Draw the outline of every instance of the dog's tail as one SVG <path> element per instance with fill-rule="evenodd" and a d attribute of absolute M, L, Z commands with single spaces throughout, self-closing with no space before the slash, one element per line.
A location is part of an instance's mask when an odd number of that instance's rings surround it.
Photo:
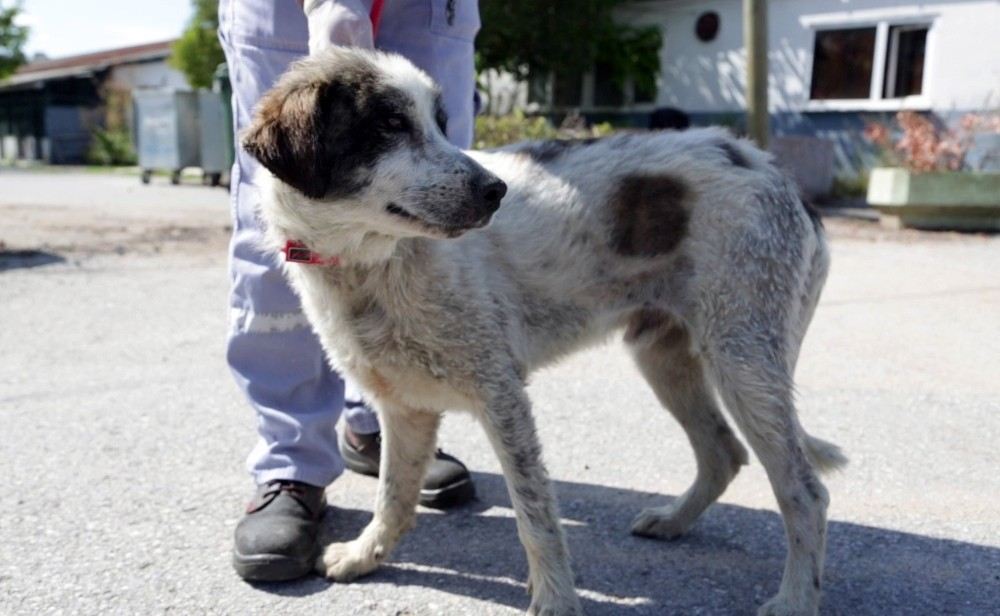
<path fill-rule="evenodd" d="M 848 463 L 848 459 L 841 450 L 840 447 L 830 442 L 806 434 L 805 447 L 807 456 L 816 469 L 822 472 L 828 472 L 840 469 Z"/>

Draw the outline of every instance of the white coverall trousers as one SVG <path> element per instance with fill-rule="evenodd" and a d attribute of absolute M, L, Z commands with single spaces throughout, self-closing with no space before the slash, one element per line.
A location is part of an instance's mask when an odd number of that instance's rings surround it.
<path fill-rule="evenodd" d="M 296 480 L 318 486 L 328 486 L 344 469 L 338 450 L 335 425 L 345 405 L 345 383 L 328 365 L 319 342 L 301 310 L 299 300 L 286 283 L 275 256 L 261 252 L 256 245 L 263 231 L 255 213 L 260 196 L 255 180 L 262 168 L 237 145 L 232 181 L 233 232 L 230 246 L 231 318 L 226 357 L 239 387 L 244 391 L 256 413 L 259 439 L 247 460 L 248 469 L 258 485 L 276 479 Z M 458 147 L 469 148 L 472 136 L 474 84 L 473 41 L 479 25 L 477 0 L 386 0 L 374 42 L 376 48 L 403 54 L 440 84 L 448 117 L 447 136 Z M 219 34 L 230 71 L 234 125 L 237 136 L 249 123 L 256 103 L 293 61 L 309 52 L 309 35 L 306 18 L 298 0 L 221 0 Z M 333 43 L 372 40 L 369 16 L 372 0 L 336 0 L 344 20 L 330 28 Z M 346 419 L 356 433 L 371 433 L 378 430 L 377 418 L 347 386 Z"/>

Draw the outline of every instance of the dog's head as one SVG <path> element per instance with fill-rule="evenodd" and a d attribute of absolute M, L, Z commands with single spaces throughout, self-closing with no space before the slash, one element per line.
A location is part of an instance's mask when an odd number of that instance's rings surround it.
<path fill-rule="evenodd" d="M 261 100 L 251 125 L 242 136 L 242 146 L 281 182 L 303 195 L 290 206 L 301 210 L 294 213 L 322 233 L 324 225 L 331 231 L 347 228 L 392 237 L 424 236 L 452 238 L 470 229 L 486 225 L 506 192 L 505 184 L 448 142 L 444 134 L 447 122 L 439 90 L 427 75 L 400 56 L 336 47 L 320 55 L 298 61 Z"/>

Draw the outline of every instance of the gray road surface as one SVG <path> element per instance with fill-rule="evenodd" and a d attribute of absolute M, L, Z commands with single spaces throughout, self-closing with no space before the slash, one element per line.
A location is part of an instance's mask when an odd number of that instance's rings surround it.
<path fill-rule="evenodd" d="M 225 368 L 227 198 L 220 189 L 139 185 L 137 178 L 84 174 L 12 173 L 2 170 L 0 185 L 0 342 L 0 613 L 21 614 L 516 614 L 526 609 L 526 566 L 497 464 L 475 422 L 461 414 L 446 418 L 442 443 L 474 468 L 480 499 L 471 507 L 444 514 L 421 509 L 418 523 L 383 570 L 352 585 L 334 585 L 313 577 L 291 584 L 251 586 L 238 579 L 229 566 L 230 537 L 252 487 L 241 464 L 254 439 L 254 419 Z M 801 358 L 798 378 L 803 422 L 812 433 L 839 442 L 853 459 L 850 468 L 827 481 L 833 497 L 824 614 L 996 614 L 1000 597 L 1000 238 L 883 232 L 872 226 L 833 220 L 833 272 Z M 628 522 L 642 506 L 667 502 L 686 488 L 695 468 L 682 430 L 660 409 L 617 343 L 582 354 L 535 377 L 531 388 L 549 468 L 556 482 L 581 593 L 589 614 L 747 614 L 777 590 L 784 556 L 783 532 L 760 464 L 751 463 L 688 537 L 668 543 L 629 537 Z M 376 482 L 345 475 L 330 488 L 326 527 L 330 538 L 351 538 L 369 518 Z"/>

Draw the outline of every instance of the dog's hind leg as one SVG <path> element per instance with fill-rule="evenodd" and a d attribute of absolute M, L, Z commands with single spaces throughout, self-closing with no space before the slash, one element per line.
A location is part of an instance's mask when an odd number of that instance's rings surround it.
<path fill-rule="evenodd" d="M 541 457 L 541 449 L 530 407 L 530 403 L 521 385 L 505 384 L 493 393 L 482 416 L 482 423 L 501 464 L 516 517 L 518 533 L 525 550 L 529 566 L 529 591 L 532 596 L 529 614 L 551 616 L 573 616 L 583 613 L 574 589 L 574 578 L 570 565 L 568 551 L 559 521 L 555 499 Z"/>
<path fill-rule="evenodd" d="M 733 433 L 719 409 L 705 377 L 701 359 L 691 353 L 688 333 L 664 314 L 644 311 L 632 318 L 625 336 L 638 366 L 659 400 L 673 415 L 684 429 L 693 448 L 697 465 L 697 474 L 693 485 L 670 506 L 644 509 L 632 523 L 632 532 L 638 535 L 669 539 L 677 537 L 689 529 L 703 511 L 719 497 L 747 460 L 747 451 Z"/>
<path fill-rule="evenodd" d="M 358 538 L 350 542 L 329 544 L 316 562 L 318 573 L 336 581 L 344 582 L 369 573 L 385 560 L 403 534 L 412 527 L 421 484 L 428 464 L 433 455 L 440 418 L 439 414 L 398 407 L 379 413 L 382 438 L 382 444 L 378 491 L 373 519 Z"/>
<path fill-rule="evenodd" d="M 718 330 L 710 339 L 709 359 L 710 369 L 725 405 L 766 470 L 783 517 L 788 543 L 786 563 L 779 592 L 760 609 L 760 615 L 811 615 L 818 611 L 826 541 L 826 513 L 829 501 L 828 492 L 819 479 L 810 455 L 811 442 L 799 423 L 794 405 L 790 367 L 793 363 L 787 355 L 788 336 L 763 314 L 746 314 Z"/>

